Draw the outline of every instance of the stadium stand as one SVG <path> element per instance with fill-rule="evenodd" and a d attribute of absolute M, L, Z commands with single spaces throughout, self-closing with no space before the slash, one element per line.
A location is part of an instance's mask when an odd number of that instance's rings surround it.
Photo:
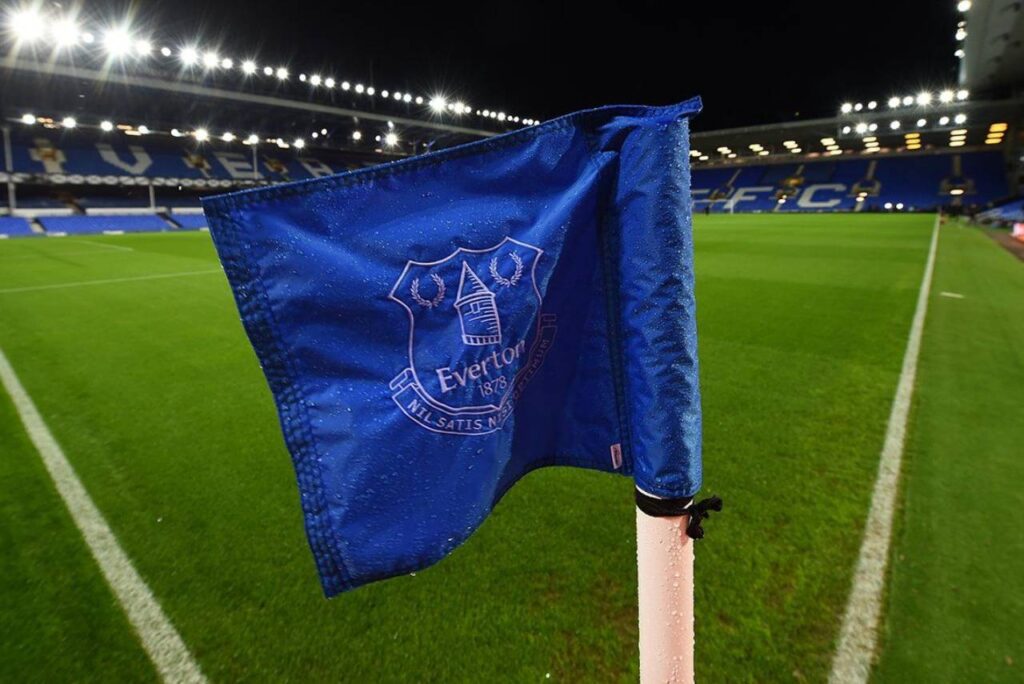
<path fill-rule="evenodd" d="M 207 228 L 207 220 L 204 214 L 180 214 L 176 213 L 171 215 L 171 219 L 182 229 L 190 229 L 194 230 Z"/>
<path fill-rule="evenodd" d="M 48 234 L 89 234 L 131 232 L 162 231 L 169 228 L 168 223 L 162 218 L 154 214 L 126 215 L 99 215 L 50 216 L 40 217 L 38 220 Z"/>
<path fill-rule="evenodd" d="M 32 236 L 34 234 L 27 219 L 19 217 L 0 216 L 0 238 L 5 238 L 19 236 Z"/>
<path fill-rule="evenodd" d="M 983 207 L 1007 196 L 1009 192 L 1002 153 L 997 152 L 967 153 L 870 157 L 839 161 L 829 160 L 759 166 L 696 168 L 692 171 L 693 195 L 697 209 L 702 210 L 710 204 L 712 211 L 768 212 L 773 211 L 856 211 L 883 210 L 899 204 L 908 210 L 931 210 L 952 204 Z"/>
<path fill-rule="evenodd" d="M 977 220 L 988 223 L 1003 223 L 1008 224 L 1013 223 L 1024 222 L 1024 199 L 1016 199 L 978 214 Z"/>

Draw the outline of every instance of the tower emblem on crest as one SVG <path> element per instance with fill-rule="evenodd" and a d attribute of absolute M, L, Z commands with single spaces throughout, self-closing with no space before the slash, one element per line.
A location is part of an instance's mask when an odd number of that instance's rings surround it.
<path fill-rule="evenodd" d="M 467 262 L 463 261 L 458 292 L 454 306 L 458 312 L 461 325 L 463 342 L 467 345 L 479 346 L 501 343 L 501 326 L 494 293 L 489 290 L 469 266 Z"/>
<path fill-rule="evenodd" d="M 388 296 L 406 311 L 409 323 L 407 366 L 390 382 L 391 397 L 401 411 L 420 426 L 435 432 L 462 435 L 482 435 L 501 429 L 534 374 L 540 369 L 556 333 L 555 316 L 543 312 L 537 272 L 544 267 L 541 248 L 506 237 L 502 242 L 484 249 L 460 248 L 438 261 L 408 261 Z M 454 300 L 446 293 L 455 292 Z"/>

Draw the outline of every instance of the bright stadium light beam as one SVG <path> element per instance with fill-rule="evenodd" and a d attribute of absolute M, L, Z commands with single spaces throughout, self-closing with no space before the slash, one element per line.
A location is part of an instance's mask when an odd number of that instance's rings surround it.
<path fill-rule="evenodd" d="M 288 69 L 284 67 L 280 67 L 275 71 L 276 75 L 279 80 L 286 80 L 289 75 Z"/>
<path fill-rule="evenodd" d="M 134 52 L 139 56 L 148 56 L 152 51 L 152 45 L 150 41 L 142 39 L 135 42 L 134 47 Z"/>
<path fill-rule="evenodd" d="M 898 108 L 900 105 L 900 98 L 895 96 L 888 99 L 888 106 L 891 108 Z"/>
<path fill-rule="evenodd" d="M 108 132 L 112 131 L 114 127 L 113 123 L 109 120 L 105 120 L 100 123 L 100 127 L 102 131 Z"/>
<path fill-rule="evenodd" d="M 305 147 L 305 143 L 304 139 L 300 138 L 296 138 L 292 144 L 296 149 L 302 149 Z"/>
<path fill-rule="evenodd" d="M 234 64 L 233 60 L 230 58 L 223 58 L 220 63 L 220 66 L 225 69 L 229 69 L 233 68 Z"/>
<path fill-rule="evenodd" d="M 429 102 L 429 106 L 432 111 L 436 113 L 441 113 L 446 109 L 447 105 L 446 99 L 443 96 L 437 95 L 431 98 Z"/>
<path fill-rule="evenodd" d="M 256 63 L 252 60 L 245 60 L 242 62 L 241 69 L 245 75 L 252 75 L 256 73 L 257 69 Z"/>
<path fill-rule="evenodd" d="M 207 129 L 203 128 L 199 128 L 194 131 L 193 135 L 197 141 L 202 142 L 206 142 L 209 138 L 209 133 Z"/>
<path fill-rule="evenodd" d="M 75 118 L 69 116 L 62 118 L 61 124 L 63 128 L 68 129 L 73 129 L 77 126 L 77 122 Z"/>
<path fill-rule="evenodd" d="M 45 27 L 43 20 L 39 13 L 33 9 L 27 9 L 11 14 L 8 21 L 8 25 L 9 29 L 17 41 L 26 43 L 30 43 L 36 41 L 44 35 Z"/>
<path fill-rule="evenodd" d="M 259 141 L 259 137 L 256 133 L 252 133 L 244 140 L 245 144 L 250 145 L 256 145 Z"/>
<path fill-rule="evenodd" d="M 119 27 L 108 30 L 104 35 L 103 44 L 108 53 L 114 57 L 120 57 L 126 55 L 132 50 L 133 44 L 129 33 L 127 29 L 123 27 Z"/>
<path fill-rule="evenodd" d="M 51 28 L 50 33 L 55 45 L 59 48 L 64 48 L 72 46 L 78 43 L 80 33 L 79 28 L 73 20 L 69 19 L 63 19 L 54 23 Z"/>
<path fill-rule="evenodd" d="M 916 103 L 921 106 L 925 106 L 930 104 L 932 100 L 932 95 L 928 92 L 920 92 L 916 97 Z"/>
<path fill-rule="evenodd" d="M 355 130 L 352 134 L 352 139 L 355 141 L 359 141 L 363 138 L 361 131 L 357 130 Z"/>
<path fill-rule="evenodd" d="M 37 122 L 37 118 L 34 114 L 26 113 L 21 116 L 20 121 L 24 124 L 28 125 L 32 125 Z"/>
<path fill-rule="evenodd" d="M 202 60 L 203 66 L 209 69 L 212 69 L 217 67 L 219 63 L 220 59 L 216 52 L 208 51 L 203 55 Z"/>
<path fill-rule="evenodd" d="M 225 142 L 230 142 L 235 141 L 236 137 L 232 132 L 226 132 L 221 135 L 221 139 Z"/>
<path fill-rule="evenodd" d="M 266 76 L 271 76 L 274 74 L 274 70 L 271 66 L 267 66 L 263 68 L 263 74 Z"/>
<path fill-rule="evenodd" d="M 385 135 L 384 140 L 385 144 L 389 146 L 389 147 L 393 147 L 398 144 L 399 140 L 398 135 L 392 132 Z"/>
<path fill-rule="evenodd" d="M 853 108 L 852 104 L 847 102 L 841 105 L 840 111 L 845 114 L 852 112 Z"/>
<path fill-rule="evenodd" d="M 179 51 L 179 58 L 183 65 L 188 66 L 193 66 L 198 62 L 199 58 L 198 50 L 194 47 L 190 46 L 186 46 Z"/>
<path fill-rule="evenodd" d="M 968 91 L 964 89 L 956 91 L 956 100 L 963 101 L 967 99 L 969 95 Z"/>

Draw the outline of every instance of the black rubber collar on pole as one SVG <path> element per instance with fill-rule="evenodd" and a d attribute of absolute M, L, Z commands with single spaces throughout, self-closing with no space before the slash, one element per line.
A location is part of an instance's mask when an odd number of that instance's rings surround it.
<path fill-rule="evenodd" d="M 710 511 L 720 512 L 723 507 L 722 499 L 713 495 L 694 504 L 692 497 L 677 499 L 663 499 L 651 496 L 637 489 L 636 494 L 636 505 L 639 510 L 647 515 L 654 517 L 676 517 L 688 515 L 689 519 L 686 530 L 687 535 L 694 539 L 700 539 L 704 537 L 704 531 L 701 525 L 704 519 L 710 518 Z"/>

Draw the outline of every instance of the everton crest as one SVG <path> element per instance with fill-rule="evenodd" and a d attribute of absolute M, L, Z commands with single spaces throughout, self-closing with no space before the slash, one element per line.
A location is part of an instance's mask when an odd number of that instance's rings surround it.
<path fill-rule="evenodd" d="M 480 435 L 499 430 L 512 412 L 523 389 L 542 364 L 555 336 L 555 316 L 542 313 L 542 300 L 536 274 L 544 250 L 508 237 L 487 249 L 460 248 L 437 262 L 408 261 L 388 297 L 403 307 L 409 318 L 408 365 L 390 383 L 393 401 L 411 419 L 426 429 L 447 434 Z"/>

